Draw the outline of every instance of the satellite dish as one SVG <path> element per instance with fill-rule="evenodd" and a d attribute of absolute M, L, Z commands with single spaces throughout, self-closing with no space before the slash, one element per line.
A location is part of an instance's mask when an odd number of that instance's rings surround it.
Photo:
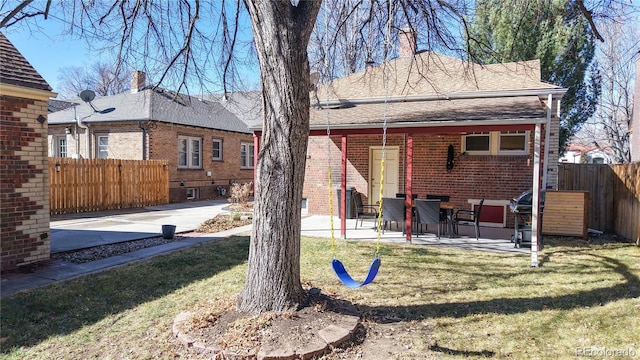
<path fill-rule="evenodd" d="M 79 95 L 81 99 L 85 102 L 91 102 L 95 97 L 95 92 L 91 90 L 82 90 Z"/>
<path fill-rule="evenodd" d="M 110 108 L 108 108 L 103 110 L 99 110 L 93 109 L 97 112 L 101 114 L 105 114 L 113 112 L 116 109 L 112 107 Z"/>

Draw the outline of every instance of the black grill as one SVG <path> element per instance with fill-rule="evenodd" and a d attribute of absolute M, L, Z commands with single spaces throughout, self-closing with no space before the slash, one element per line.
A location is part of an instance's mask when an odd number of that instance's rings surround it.
<path fill-rule="evenodd" d="M 532 209 L 533 191 L 529 190 L 522 193 L 518 196 L 514 198 L 510 201 L 510 209 L 513 213 L 525 215 L 529 215 L 532 213 Z M 541 208 L 544 206 L 544 198 L 545 192 L 544 194 L 544 190 L 541 194 L 540 204 Z"/>
<path fill-rule="evenodd" d="M 531 242 L 531 226 L 527 223 L 530 219 L 532 212 L 533 191 L 529 190 L 522 193 L 510 201 L 510 209 L 513 214 L 514 212 L 515 222 L 515 233 L 511 241 L 515 243 L 515 247 L 520 247 L 521 242 Z M 540 214 L 543 211 L 544 205 L 545 192 L 543 190 L 540 197 Z M 522 221 L 522 225 L 519 225 L 520 221 Z"/>

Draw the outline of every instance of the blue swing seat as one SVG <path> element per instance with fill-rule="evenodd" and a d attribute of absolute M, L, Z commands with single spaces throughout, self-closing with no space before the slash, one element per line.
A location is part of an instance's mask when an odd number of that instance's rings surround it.
<path fill-rule="evenodd" d="M 368 273 L 364 281 L 360 283 L 356 281 L 349 275 L 344 266 L 340 261 L 334 258 L 332 261 L 332 266 L 337 276 L 342 283 L 348 287 L 353 288 L 358 288 L 368 284 L 372 282 L 375 278 L 377 274 L 381 264 L 380 257 L 376 256 L 370 265 Z"/>

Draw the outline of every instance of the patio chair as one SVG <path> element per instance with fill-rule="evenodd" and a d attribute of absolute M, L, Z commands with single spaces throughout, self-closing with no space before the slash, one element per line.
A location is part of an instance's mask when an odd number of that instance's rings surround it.
<path fill-rule="evenodd" d="M 355 191 L 353 193 L 353 197 L 356 213 L 356 220 L 355 229 L 357 229 L 358 221 L 359 219 L 361 227 L 363 223 L 363 219 L 368 218 L 373 218 L 375 221 L 375 228 L 377 228 L 378 214 L 378 207 L 375 205 L 367 205 L 363 204 L 362 193 Z"/>
<path fill-rule="evenodd" d="M 437 224 L 437 230 L 438 240 L 440 237 L 440 229 L 441 225 L 440 214 L 440 199 L 430 199 L 428 200 L 415 200 L 415 204 L 417 217 L 417 224 L 421 226 L 421 224 L 427 225 L 426 230 L 428 230 L 428 224 Z"/>
<path fill-rule="evenodd" d="M 475 211 L 469 210 L 465 210 L 461 209 L 456 211 L 454 215 L 453 219 L 455 226 L 455 233 L 458 234 L 458 224 L 462 223 L 470 225 L 474 225 L 475 229 L 476 239 L 478 241 L 480 234 L 479 224 L 481 212 L 483 206 L 484 198 L 479 203 L 478 207 Z"/>
<path fill-rule="evenodd" d="M 437 199 L 443 202 L 449 202 L 450 200 L 450 196 L 448 195 L 439 195 L 427 194 L 426 197 L 427 200 L 433 199 Z M 446 225 L 446 224 L 448 220 L 447 214 L 448 210 L 444 209 L 440 209 L 440 222 Z"/>
<path fill-rule="evenodd" d="M 382 215 L 384 224 L 383 229 L 383 234 L 386 227 L 388 223 L 395 222 L 398 224 L 402 223 L 403 235 L 405 232 L 405 199 L 399 198 L 383 198 L 382 209 Z"/>

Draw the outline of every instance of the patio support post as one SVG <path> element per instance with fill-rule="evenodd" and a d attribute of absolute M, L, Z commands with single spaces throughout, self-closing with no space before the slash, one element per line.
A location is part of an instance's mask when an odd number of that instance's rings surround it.
<path fill-rule="evenodd" d="M 412 207 L 412 169 L 413 147 L 413 138 L 411 134 L 407 135 L 406 150 L 406 183 L 405 187 L 406 191 L 405 206 L 405 217 L 406 241 L 410 243 L 412 235 L 412 214 L 413 216 Z"/>
<path fill-rule="evenodd" d="M 532 217 L 531 232 L 531 267 L 539 267 L 538 259 L 539 240 L 540 211 L 540 203 L 539 199 L 541 182 L 540 175 L 541 132 L 541 124 L 535 124 L 534 152 L 533 179 Z"/>
<path fill-rule="evenodd" d="M 341 191 L 342 196 L 340 200 L 341 204 L 341 219 L 340 223 L 341 229 L 341 235 L 343 239 L 346 239 L 346 216 L 347 212 L 346 208 L 347 204 L 346 201 L 347 195 L 346 191 L 347 175 L 347 136 L 343 135 L 341 138 Z"/>

